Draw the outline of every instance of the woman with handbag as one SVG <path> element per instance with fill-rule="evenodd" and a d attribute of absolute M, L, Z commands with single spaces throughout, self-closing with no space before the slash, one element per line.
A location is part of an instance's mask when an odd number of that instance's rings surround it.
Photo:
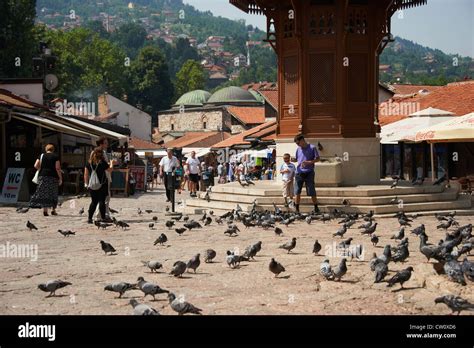
<path fill-rule="evenodd" d="M 37 159 L 34 166 L 37 170 L 33 182 L 38 185 L 35 194 L 32 196 L 29 204 L 30 208 L 43 208 L 43 215 L 48 217 L 48 209 L 52 207 L 51 215 L 57 215 L 56 210 L 58 202 L 58 194 L 59 186 L 62 185 L 62 173 L 58 155 L 54 153 L 55 148 L 53 144 L 48 144 L 45 148 L 46 153 L 41 155 L 39 159 Z"/>
<path fill-rule="evenodd" d="M 92 152 L 89 163 L 86 166 L 84 172 L 84 180 L 86 188 L 88 188 L 91 196 L 91 202 L 88 213 L 88 223 L 93 224 L 93 216 L 98 204 L 102 221 L 106 219 L 106 199 L 108 195 L 108 181 L 106 172 L 112 172 L 115 161 L 111 160 L 109 165 L 104 158 L 103 150 L 101 148 L 97 148 Z"/>

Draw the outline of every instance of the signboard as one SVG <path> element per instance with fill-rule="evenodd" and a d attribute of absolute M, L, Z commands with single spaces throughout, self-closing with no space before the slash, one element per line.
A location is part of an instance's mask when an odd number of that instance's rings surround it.
<path fill-rule="evenodd" d="M 7 203 L 17 203 L 24 174 L 25 168 L 8 168 L 5 178 L 1 197 L 0 198 L 0 202 Z"/>
<path fill-rule="evenodd" d="M 128 195 L 128 180 L 129 182 L 128 173 L 129 173 L 128 169 L 114 169 L 111 174 L 112 178 L 111 189 L 112 192 L 124 193 L 127 197 Z"/>
<path fill-rule="evenodd" d="M 135 189 L 145 191 L 146 177 L 146 167 L 144 166 L 134 166 L 130 165 L 129 168 L 129 175 L 132 175 L 136 182 L 136 184 Z"/>

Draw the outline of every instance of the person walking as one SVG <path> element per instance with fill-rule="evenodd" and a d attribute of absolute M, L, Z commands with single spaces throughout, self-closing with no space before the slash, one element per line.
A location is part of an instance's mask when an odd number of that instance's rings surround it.
<path fill-rule="evenodd" d="M 109 207 L 111 194 L 112 173 L 112 171 L 106 171 L 107 183 L 107 189 L 108 193 L 106 197 L 105 206 L 106 207 L 105 218 L 104 220 L 107 222 L 112 222 L 110 215 L 110 211 Z M 103 158 L 105 162 L 106 162 L 108 166 L 110 163 L 109 159 L 107 155 L 107 150 L 109 145 L 108 140 L 105 136 L 103 136 L 98 139 L 96 143 L 98 148 L 102 150 L 103 154 Z M 95 215 L 98 217 L 100 212 L 101 211 L 97 210 Z"/>
<path fill-rule="evenodd" d="M 101 220 L 106 222 L 106 201 L 109 194 L 109 186 L 107 173 L 112 172 L 114 163 L 114 161 L 107 162 L 104 156 L 104 152 L 101 147 L 97 147 L 92 153 L 89 162 L 86 166 L 84 172 L 84 180 L 86 188 L 88 188 L 91 198 L 91 203 L 88 212 L 88 223 L 92 225 L 94 214 L 98 205 Z"/>
<path fill-rule="evenodd" d="M 167 199 L 166 202 L 170 202 L 171 200 L 171 190 L 168 185 L 169 175 L 173 173 L 178 167 L 178 160 L 173 154 L 173 150 L 174 149 L 171 148 L 167 149 L 167 156 L 163 157 L 160 162 L 160 176 L 163 178 L 166 191 L 166 195 Z"/>
<path fill-rule="evenodd" d="M 54 153 L 55 149 L 54 144 L 49 144 L 45 146 L 45 154 L 42 154 L 39 159 L 36 160 L 34 167 L 39 171 L 38 176 L 37 188 L 29 203 L 30 208 L 43 208 L 43 215 L 48 217 L 48 209 L 52 208 L 51 215 L 57 215 L 56 209 L 58 204 L 58 196 L 59 186 L 61 186 L 63 181 L 61 167 L 58 154 Z"/>
<path fill-rule="evenodd" d="M 314 145 L 307 143 L 303 135 L 301 134 L 295 136 L 294 140 L 297 146 L 296 155 L 297 167 L 295 179 L 295 208 L 298 213 L 303 185 L 306 185 L 307 196 L 310 196 L 314 205 L 313 213 L 317 213 L 320 211 L 318 207 L 314 179 L 315 175 L 314 166 L 315 163 L 320 161 L 319 153 Z"/>
<path fill-rule="evenodd" d="M 290 154 L 285 153 L 283 157 L 284 162 L 280 168 L 280 172 L 282 175 L 282 191 L 285 202 L 285 207 L 287 207 L 293 203 L 294 189 L 294 179 L 296 171 L 296 168 L 294 164 L 290 162 L 291 158 Z M 289 197 L 289 202 L 288 200 Z"/>
<path fill-rule="evenodd" d="M 193 197 L 197 197 L 197 186 L 199 182 L 200 170 L 200 164 L 199 159 L 196 158 L 195 150 L 191 152 L 191 157 L 188 158 L 186 162 L 187 166 L 187 171 L 189 176 L 190 184 L 190 196 Z"/>

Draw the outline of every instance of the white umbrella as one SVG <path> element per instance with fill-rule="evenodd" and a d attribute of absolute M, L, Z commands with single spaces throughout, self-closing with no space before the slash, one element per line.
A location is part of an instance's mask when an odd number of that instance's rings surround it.
<path fill-rule="evenodd" d="M 444 110 L 431 107 L 424 109 L 409 115 L 409 117 L 418 116 L 445 116 L 454 115 L 454 113 Z"/>

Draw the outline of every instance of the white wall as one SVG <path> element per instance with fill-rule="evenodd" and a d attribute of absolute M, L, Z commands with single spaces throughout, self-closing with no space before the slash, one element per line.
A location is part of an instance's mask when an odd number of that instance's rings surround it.
<path fill-rule="evenodd" d="M 139 138 L 147 141 L 151 141 L 152 129 L 152 121 L 150 115 L 110 95 L 107 95 L 107 107 L 110 111 L 108 112 L 119 112 L 119 114 L 115 120 L 109 122 L 122 127 L 129 128 L 131 132 L 131 136 Z"/>
<path fill-rule="evenodd" d="M 40 83 L 10 84 L 6 84 L 0 84 L 0 88 L 7 90 L 15 94 L 28 100 L 43 105 L 43 85 Z"/>

